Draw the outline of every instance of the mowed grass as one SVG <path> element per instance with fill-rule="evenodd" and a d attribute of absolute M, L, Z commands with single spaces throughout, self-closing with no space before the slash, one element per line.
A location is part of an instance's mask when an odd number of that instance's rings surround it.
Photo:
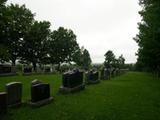
<path fill-rule="evenodd" d="M 110 80 L 103 81 L 99 84 L 86 86 L 85 90 L 76 93 L 64 95 L 58 95 L 57 92 L 62 80 L 62 75 L 44 75 L 24 76 L 0 77 L 0 91 L 5 91 L 5 84 L 12 81 L 21 81 L 23 84 L 23 101 L 26 102 L 30 99 L 30 82 L 35 79 L 43 80 L 45 82 L 50 83 L 51 89 L 51 94 L 55 100 L 50 104 L 43 106 L 39 108 L 32 108 L 28 105 L 24 104 L 19 108 L 9 109 L 9 113 L 5 116 L 1 117 L 0 120 L 160 120 L 160 79 L 155 78 L 149 74 L 143 73 L 134 72 L 130 72 L 115 78 L 113 78 Z"/>

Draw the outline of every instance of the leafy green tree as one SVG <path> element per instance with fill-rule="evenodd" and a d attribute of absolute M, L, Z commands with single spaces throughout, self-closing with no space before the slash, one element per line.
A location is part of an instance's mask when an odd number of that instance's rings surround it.
<path fill-rule="evenodd" d="M 111 63 L 112 68 L 120 68 L 120 64 L 119 59 L 117 59 L 115 58 L 112 63 L 112 65 Z"/>
<path fill-rule="evenodd" d="M 9 58 L 12 62 L 12 65 L 15 65 L 17 58 L 20 57 L 20 49 L 22 46 L 23 39 L 25 35 L 29 29 L 31 24 L 32 24 L 33 18 L 34 16 L 30 10 L 25 7 L 25 5 L 20 6 L 16 4 L 17 5 L 10 4 L 12 5 L 7 6 L 6 10 L 4 14 L 5 14 L 5 23 L 1 23 L 4 25 L 1 27 L 6 28 L 2 31 L 3 33 L 1 37 L 4 38 L 3 40 L 3 44 L 7 49 L 8 54 L 9 52 Z"/>
<path fill-rule="evenodd" d="M 7 8 L 5 4 L 6 2 L 6 0 L 1 0 L 0 3 L 0 62 L 10 61 L 9 60 L 9 56 L 7 48 L 5 44 L 5 41 L 6 43 L 8 36 L 7 38 L 7 33 L 6 26 L 8 21 Z"/>
<path fill-rule="evenodd" d="M 41 63 L 45 62 L 44 61 L 48 56 L 49 43 L 50 27 L 50 22 L 46 21 L 41 22 L 35 21 L 33 25 L 32 25 L 30 29 L 24 38 L 23 47 L 23 49 L 21 49 L 21 53 L 22 57 L 21 59 L 22 61 L 26 61 L 32 63 L 34 70 L 35 71 L 36 71 L 37 63 L 41 64 Z"/>
<path fill-rule="evenodd" d="M 122 54 L 121 56 L 119 56 L 118 60 L 119 68 L 123 68 L 125 64 L 125 59 Z"/>
<path fill-rule="evenodd" d="M 73 60 L 73 56 L 74 58 L 75 53 L 79 48 L 78 44 L 76 40 L 76 36 L 73 32 L 72 30 L 63 28 L 64 27 L 60 27 L 60 28 L 57 29 L 59 30 L 56 30 L 51 33 L 51 37 L 49 51 L 50 59 L 52 64 L 58 64 L 58 69 L 60 69 L 60 67 L 61 63 L 67 62 L 65 63 L 71 63 Z"/>
<path fill-rule="evenodd" d="M 9 60 L 9 54 L 6 47 L 1 44 L 0 45 L 0 63 L 8 62 Z"/>
<path fill-rule="evenodd" d="M 1 0 L 0 3 L 0 5 L 4 5 L 7 1 L 8 0 Z"/>
<path fill-rule="evenodd" d="M 82 53 L 83 55 L 82 51 L 83 52 L 82 48 L 78 48 L 74 53 L 73 57 L 73 61 L 77 64 L 75 65 L 82 66 L 83 62 L 83 58 L 82 55 L 83 57 Z"/>
<path fill-rule="evenodd" d="M 89 68 L 91 65 L 92 59 L 91 61 L 90 55 L 88 51 L 88 50 L 83 47 L 76 52 L 74 58 L 75 56 L 74 61 L 78 66 L 80 66 L 85 69 L 89 69 Z"/>
<path fill-rule="evenodd" d="M 92 61 L 91 60 L 90 55 L 87 49 L 84 49 L 83 52 L 82 57 L 83 61 L 83 65 L 82 63 L 84 69 L 89 69 L 90 66 Z"/>
<path fill-rule="evenodd" d="M 134 38 L 136 42 L 137 42 L 139 46 L 137 64 L 138 65 L 142 67 L 142 66 L 147 68 L 148 70 L 156 72 L 160 71 L 160 21 L 159 23 L 160 15 L 160 1 L 158 0 L 138 0 L 141 2 L 139 2 L 142 7 L 142 9 L 139 13 L 142 17 L 142 21 L 138 24 L 139 26 L 139 31 L 138 35 Z"/>
<path fill-rule="evenodd" d="M 105 55 L 103 56 L 105 56 L 105 60 L 104 65 L 106 68 L 111 68 L 115 65 L 113 65 L 115 62 L 115 57 L 114 53 L 110 50 L 108 51 L 107 51 Z"/>

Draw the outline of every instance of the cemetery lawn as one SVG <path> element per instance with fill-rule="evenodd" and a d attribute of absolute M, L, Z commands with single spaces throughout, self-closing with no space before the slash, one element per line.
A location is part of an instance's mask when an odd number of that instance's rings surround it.
<path fill-rule="evenodd" d="M 5 91 L 5 84 L 12 81 L 19 81 L 23 83 L 23 102 L 27 102 L 30 98 L 30 83 L 33 79 L 37 79 L 42 80 L 50 84 L 51 88 L 51 95 L 54 96 L 54 102 L 45 106 L 38 108 L 32 108 L 25 103 L 19 108 L 9 109 L 9 113 L 5 116 L 1 116 L 0 120 L 160 120 L 160 79 L 156 78 L 149 74 L 145 73 L 134 72 L 130 72 L 116 78 L 112 78 L 111 80 L 102 81 L 100 84 L 90 85 L 86 86 L 85 90 L 76 93 L 64 95 L 58 95 L 57 92 L 61 83 L 62 75 L 44 75 L 22 76 L 0 77 L 0 91 Z"/>

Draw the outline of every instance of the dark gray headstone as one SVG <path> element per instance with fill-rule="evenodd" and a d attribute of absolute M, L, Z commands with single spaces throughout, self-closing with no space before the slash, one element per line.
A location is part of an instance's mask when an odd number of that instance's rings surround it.
<path fill-rule="evenodd" d="M 86 83 L 98 83 L 99 81 L 99 72 L 97 71 L 90 71 L 86 73 Z"/>
<path fill-rule="evenodd" d="M 45 73 L 50 73 L 51 72 L 51 68 L 50 67 L 46 67 L 44 70 Z"/>
<path fill-rule="evenodd" d="M 11 66 L 5 65 L 0 65 L 0 74 L 11 73 Z"/>
<path fill-rule="evenodd" d="M 5 92 L 0 92 L 0 114 L 3 114 L 7 113 L 7 93 Z"/>
<path fill-rule="evenodd" d="M 67 72 L 63 74 L 63 87 L 72 88 L 74 88 L 75 87 L 83 84 L 83 72 L 82 72 L 78 70 L 74 70 L 74 71 Z"/>
<path fill-rule="evenodd" d="M 0 65 L 0 76 L 14 75 L 16 75 L 16 70 L 15 66 L 7 65 Z"/>
<path fill-rule="evenodd" d="M 24 67 L 23 70 L 24 73 L 32 73 L 32 67 Z"/>
<path fill-rule="evenodd" d="M 42 101 L 46 99 L 49 99 L 50 97 L 50 88 L 49 84 L 43 83 L 39 83 L 41 84 L 36 84 L 31 86 L 31 102 L 35 103 L 36 102 Z"/>
<path fill-rule="evenodd" d="M 22 96 L 22 83 L 20 82 L 10 82 L 12 83 L 8 83 L 6 86 L 6 91 L 8 95 L 7 96 L 7 102 L 8 106 L 13 106 L 20 105 L 21 104 Z"/>
<path fill-rule="evenodd" d="M 96 71 L 92 72 L 90 72 L 89 80 L 92 81 L 97 81 L 98 79 L 98 72 Z"/>
<path fill-rule="evenodd" d="M 35 85 L 43 83 L 42 81 L 36 79 L 32 81 L 31 84 L 32 86 Z"/>

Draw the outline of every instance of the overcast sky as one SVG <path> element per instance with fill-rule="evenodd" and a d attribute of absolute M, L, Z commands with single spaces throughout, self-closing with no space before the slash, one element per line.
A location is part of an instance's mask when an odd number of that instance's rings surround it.
<path fill-rule="evenodd" d="M 138 4 L 138 0 L 8 0 L 8 3 L 17 3 L 21 5 L 24 4 L 34 13 L 36 14 L 35 20 L 45 20 L 50 21 L 52 25 L 50 29 L 54 30 L 61 26 L 72 29 L 77 36 L 77 40 L 80 45 L 85 47 L 89 52 L 91 56 L 93 63 L 100 63 L 104 62 L 104 55 L 108 50 L 112 50 L 118 58 L 122 53 L 125 58 L 127 63 L 132 63 L 136 62 L 136 58 L 135 54 L 138 48 L 138 47 L 133 38 L 138 33 L 137 24 L 140 20 L 140 16 L 139 16 L 138 12 L 140 8 Z"/>

